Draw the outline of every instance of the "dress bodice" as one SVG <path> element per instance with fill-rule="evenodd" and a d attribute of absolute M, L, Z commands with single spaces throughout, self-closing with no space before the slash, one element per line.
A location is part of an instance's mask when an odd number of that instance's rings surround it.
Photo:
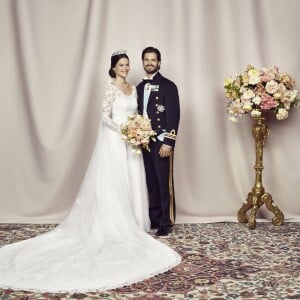
<path fill-rule="evenodd" d="M 105 125 L 119 132 L 119 128 L 122 123 L 126 122 L 128 116 L 137 113 L 137 95 L 135 86 L 132 87 L 132 91 L 130 95 L 125 94 L 115 86 L 109 82 L 105 90 L 103 102 L 102 107 L 102 119 Z"/>

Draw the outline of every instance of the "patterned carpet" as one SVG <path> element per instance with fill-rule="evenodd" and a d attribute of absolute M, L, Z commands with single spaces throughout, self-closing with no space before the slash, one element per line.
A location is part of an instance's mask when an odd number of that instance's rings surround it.
<path fill-rule="evenodd" d="M 269 223 L 257 223 L 256 230 L 249 230 L 247 224 L 231 223 L 213 223 L 211 224 L 182 224 L 176 225 L 170 237 L 161 240 L 178 251 L 183 258 L 182 263 L 174 269 L 163 274 L 133 285 L 105 292 L 67 294 L 35 293 L 22 291 L 0 290 L 0 300 L 23 299 L 21 300 L 38 299 L 133 299 L 137 300 L 150 299 L 160 300 L 183 299 L 209 299 L 213 300 L 230 299 L 300 299 L 300 223 L 286 223 L 282 226 L 276 227 Z M 51 229 L 56 225 L 0 224 L 0 246 L 34 236 Z"/>

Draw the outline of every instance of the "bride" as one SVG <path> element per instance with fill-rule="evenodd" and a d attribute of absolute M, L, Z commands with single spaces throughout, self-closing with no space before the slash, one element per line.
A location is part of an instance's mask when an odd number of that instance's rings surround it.
<path fill-rule="evenodd" d="M 31 239 L 4 246 L 0 250 L 0 287 L 36 291 L 60 292 L 77 291 L 90 291 L 111 289 L 134 283 L 166 271 L 180 263 L 181 259 L 176 252 L 146 233 L 150 228 L 147 193 L 142 156 L 133 153 L 129 147 L 121 138 L 120 125 L 127 120 L 127 116 L 136 112 L 137 108 L 136 88 L 125 81 L 130 68 L 128 57 L 124 51 L 119 51 L 112 54 L 109 73 L 112 79 L 105 89 L 102 107 L 102 125 L 97 138 L 96 145 L 85 176 L 70 213 L 54 230 Z"/>

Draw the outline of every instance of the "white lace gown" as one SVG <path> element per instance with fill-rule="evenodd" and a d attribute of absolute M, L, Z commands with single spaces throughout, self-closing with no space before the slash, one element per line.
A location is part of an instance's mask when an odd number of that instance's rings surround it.
<path fill-rule="evenodd" d="M 102 115 L 103 125 L 99 131 L 95 148 L 87 171 L 73 206 L 67 218 L 52 231 L 30 239 L 4 246 L 0 250 L 0 287 L 36 291 L 62 292 L 73 291 L 90 291 L 111 289 L 139 281 L 166 271 L 180 263 L 181 258 L 177 253 L 167 246 L 151 237 L 147 232 L 150 226 L 148 214 L 148 204 L 144 170 L 142 156 L 134 153 L 121 139 L 118 126 L 125 121 L 128 115 L 136 112 L 137 106 L 135 86 L 130 97 L 124 94 L 111 84 L 107 85 L 103 102 Z"/>

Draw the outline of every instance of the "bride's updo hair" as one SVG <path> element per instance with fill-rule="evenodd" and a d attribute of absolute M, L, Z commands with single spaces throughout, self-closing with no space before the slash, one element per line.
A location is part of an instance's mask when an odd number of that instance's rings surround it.
<path fill-rule="evenodd" d="M 111 57 L 111 66 L 108 73 L 109 73 L 109 76 L 113 78 L 116 78 L 116 74 L 114 70 L 113 69 L 116 65 L 119 60 L 123 58 L 125 58 L 129 60 L 128 55 L 127 57 L 126 51 L 121 49 L 121 50 L 114 52 Z"/>

